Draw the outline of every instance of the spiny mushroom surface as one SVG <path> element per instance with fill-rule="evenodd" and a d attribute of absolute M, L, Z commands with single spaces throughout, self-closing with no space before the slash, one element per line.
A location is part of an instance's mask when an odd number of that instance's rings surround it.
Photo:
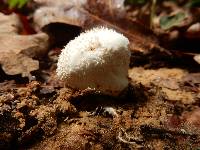
<path fill-rule="evenodd" d="M 83 90 L 88 88 L 93 89 L 100 92 L 104 94 L 113 95 L 117 95 L 124 89 L 128 86 L 128 70 L 130 59 L 130 52 L 128 48 L 129 41 L 126 37 L 112 29 L 105 28 L 103 27 L 99 27 L 82 33 L 77 37 L 73 40 L 68 43 L 62 51 L 59 57 L 57 67 L 57 76 L 64 81 L 67 86 L 77 89 Z"/>

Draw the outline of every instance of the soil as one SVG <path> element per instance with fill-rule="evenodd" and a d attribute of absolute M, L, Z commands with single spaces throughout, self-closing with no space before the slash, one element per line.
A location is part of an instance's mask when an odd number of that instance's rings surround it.
<path fill-rule="evenodd" d="M 193 81 L 186 79 L 190 76 L 193 77 L 193 73 L 189 73 L 185 70 L 178 68 L 173 68 L 145 69 L 142 67 L 135 67 L 129 70 L 130 84 L 128 88 L 122 93 L 120 97 L 111 97 L 97 94 L 92 91 L 75 91 L 71 89 L 59 87 L 59 83 L 51 82 L 48 84 L 37 81 L 33 81 L 25 85 L 16 84 L 14 80 L 1 83 L 0 105 L 1 107 L 1 147 L 8 149 L 18 148 L 43 149 L 191 149 L 199 148 L 200 137 L 199 123 L 199 93 L 195 91 L 199 89 L 199 84 L 192 85 Z"/>

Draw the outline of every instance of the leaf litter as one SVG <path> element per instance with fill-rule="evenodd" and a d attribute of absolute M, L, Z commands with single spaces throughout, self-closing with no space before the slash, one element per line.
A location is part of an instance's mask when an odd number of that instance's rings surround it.
<path fill-rule="evenodd" d="M 0 50 L 1 53 L 0 58 L 0 63 L 2 66 L 2 68 L 6 74 L 10 75 L 14 75 L 21 74 L 23 78 L 24 77 L 29 77 L 31 76 L 30 71 L 34 71 L 39 69 L 39 61 L 32 59 L 35 58 L 37 59 L 43 56 L 47 53 L 49 44 L 48 39 L 48 35 L 44 33 L 38 33 L 34 35 L 19 35 L 20 28 L 21 24 L 19 18 L 16 14 L 7 15 L 1 14 L 1 18 L 0 19 L 2 23 L 1 22 L 0 31 L 1 35 L 0 36 L 0 43 L 1 41 Z"/>

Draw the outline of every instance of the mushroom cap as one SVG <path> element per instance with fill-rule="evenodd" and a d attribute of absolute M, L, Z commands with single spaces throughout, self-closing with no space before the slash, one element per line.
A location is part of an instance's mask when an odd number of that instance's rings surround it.
<path fill-rule="evenodd" d="M 128 49 L 129 40 L 124 36 L 122 34 L 118 33 L 112 29 L 105 28 L 103 27 L 99 27 L 82 33 L 77 37 L 73 40 L 68 43 L 62 51 L 59 57 L 57 67 L 57 76 L 64 81 L 67 86 L 77 89 L 83 90 L 88 88 L 93 89 L 102 93 L 112 95 L 116 95 L 120 93 L 123 89 L 127 87 L 128 83 L 128 70 L 130 59 L 130 52 Z"/>

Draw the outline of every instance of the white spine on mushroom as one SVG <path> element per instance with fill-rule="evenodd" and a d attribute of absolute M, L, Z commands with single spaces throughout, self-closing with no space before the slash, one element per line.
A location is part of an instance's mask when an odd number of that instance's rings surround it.
<path fill-rule="evenodd" d="M 81 90 L 89 88 L 94 89 L 101 92 L 105 94 L 116 95 L 120 93 L 123 89 L 127 87 L 128 83 L 128 70 L 130 58 L 130 52 L 128 49 L 129 40 L 121 34 L 111 29 L 102 27 L 100 28 L 95 28 L 91 30 L 81 34 L 73 40 L 68 43 L 62 51 L 59 57 L 57 67 L 57 74 L 59 78 L 65 81 L 66 85 L 76 89 L 81 89 Z"/>

